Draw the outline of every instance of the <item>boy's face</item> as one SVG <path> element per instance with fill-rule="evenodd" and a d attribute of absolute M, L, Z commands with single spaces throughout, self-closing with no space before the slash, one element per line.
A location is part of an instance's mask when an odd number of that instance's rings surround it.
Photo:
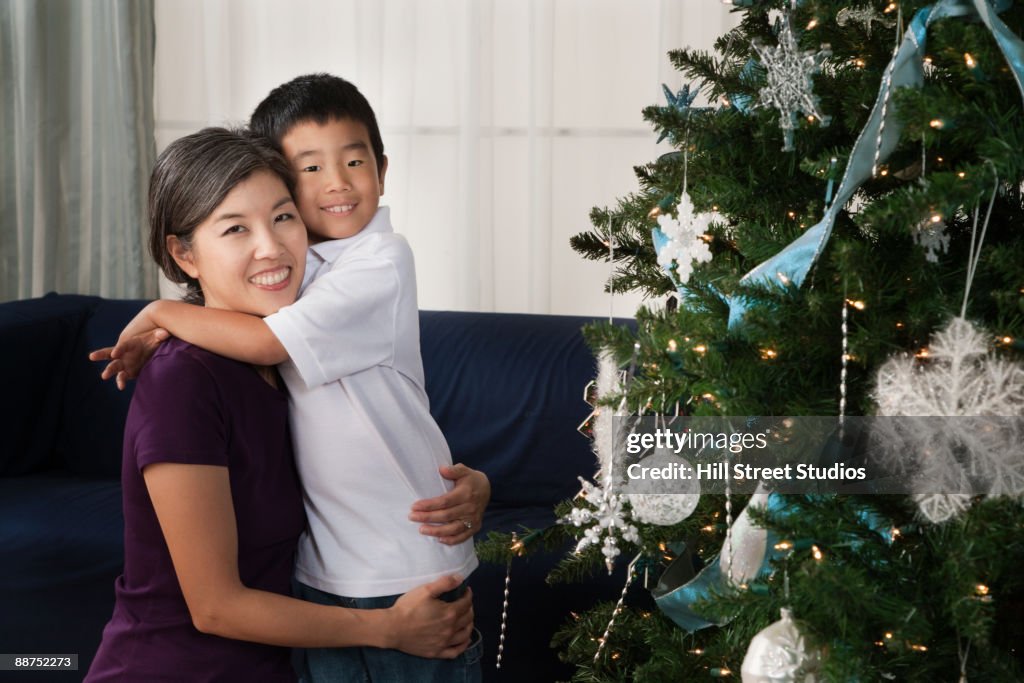
<path fill-rule="evenodd" d="M 387 160 L 378 168 L 365 124 L 349 119 L 333 119 L 323 124 L 309 121 L 296 124 L 283 136 L 281 143 L 284 154 L 296 175 L 296 199 L 299 211 L 308 231 L 311 242 L 345 238 L 358 234 L 374 217 L 383 191 Z"/>

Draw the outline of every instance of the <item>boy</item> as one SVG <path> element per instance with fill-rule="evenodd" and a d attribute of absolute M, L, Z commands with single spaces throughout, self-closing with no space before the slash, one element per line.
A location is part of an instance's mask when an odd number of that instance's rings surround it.
<path fill-rule="evenodd" d="M 298 596 L 316 602 L 366 608 L 386 607 L 409 589 L 446 574 L 468 575 L 478 564 L 471 542 L 472 520 L 450 520 L 442 544 L 417 532 L 406 514 L 415 500 L 439 496 L 448 490 L 438 468 L 452 464 L 446 441 L 429 413 L 419 349 L 418 313 L 413 257 L 406 241 L 392 231 L 387 207 L 378 207 L 388 165 L 373 109 L 353 85 L 335 76 L 316 74 L 297 78 L 273 90 L 253 113 L 251 128 L 274 142 L 296 173 L 296 202 L 311 242 L 300 301 L 264 318 L 165 301 L 152 302 L 123 332 L 118 344 L 155 327 L 221 355 L 264 366 L 277 364 L 290 392 L 292 435 L 310 528 L 300 541 L 295 573 Z M 303 652 L 300 674 L 308 681 L 376 680 L 437 681 L 480 679 L 478 643 L 454 660 L 424 660 L 395 651 L 363 648 Z M 291 275 L 278 269 L 249 278 L 254 287 L 281 287 Z"/>

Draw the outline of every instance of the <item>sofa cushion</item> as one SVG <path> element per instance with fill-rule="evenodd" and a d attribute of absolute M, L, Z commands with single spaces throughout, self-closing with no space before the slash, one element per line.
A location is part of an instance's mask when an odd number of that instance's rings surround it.
<path fill-rule="evenodd" d="M 123 522 L 120 483 L 42 475 L 36 476 L 0 478 L 0 547 L 4 548 L 0 576 L 0 632 L 5 650 L 28 653 L 79 653 L 79 672 L 45 674 L 45 681 L 80 681 L 99 643 L 103 626 L 111 616 L 114 600 L 114 581 L 123 567 Z"/>
<path fill-rule="evenodd" d="M 0 358 L 4 359 L 6 392 L 0 411 L 0 431 L 4 436 L 5 443 L 0 456 L 0 476 L 11 476 L 42 470 L 53 464 L 52 455 L 61 412 L 66 375 L 71 364 L 71 351 L 90 306 L 96 300 L 92 297 L 50 295 L 42 298 L 5 303 L 0 309 Z"/>
<path fill-rule="evenodd" d="M 91 363 L 86 360 L 89 351 L 114 344 L 124 325 L 148 302 L 141 300 L 115 300 L 97 299 L 75 343 L 72 352 L 74 359 L 69 368 L 63 398 L 63 414 L 55 446 L 58 458 L 65 469 L 80 475 L 119 479 L 125 419 L 135 382 L 130 382 L 124 391 L 119 391 L 114 381 L 104 381 L 99 379 L 104 363 Z"/>

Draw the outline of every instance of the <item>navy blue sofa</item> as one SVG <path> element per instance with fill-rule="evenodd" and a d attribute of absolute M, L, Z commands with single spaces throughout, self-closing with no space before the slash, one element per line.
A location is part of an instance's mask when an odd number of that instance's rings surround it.
<path fill-rule="evenodd" d="M 0 304 L 0 360 L 7 389 L 0 403 L 0 429 L 5 441 L 0 454 L 0 653 L 79 654 L 78 673 L 0 673 L 0 681 L 78 681 L 87 669 L 112 608 L 114 579 L 121 572 L 123 527 L 119 480 L 122 430 L 132 391 L 118 392 L 112 382 L 99 381 L 100 365 L 87 361 L 87 351 L 113 343 L 120 329 L 146 302 L 53 294 L 41 298 Z M 578 476 L 591 476 L 596 464 L 588 443 L 575 429 L 591 409 L 582 401 L 582 389 L 594 374 L 594 361 L 578 330 L 589 320 L 579 317 L 450 312 L 421 312 L 421 343 L 432 411 L 449 442 L 454 458 L 487 473 L 494 489 L 482 532 L 545 527 L 553 521 L 553 505 L 578 491 Z M 615 600 L 624 578 L 621 574 L 580 585 L 549 587 L 544 581 L 558 554 L 518 559 L 513 568 L 508 628 L 501 670 L 494 669 L 506 567 L 484 564 L 471 577 L 478 625 L 485 639 L 484 676 L 488 681 L 550 681 L 568 678 L 571 673 L 550 648 L 550 637 L 571 611 L 583 610 L 597 600 Z"/>

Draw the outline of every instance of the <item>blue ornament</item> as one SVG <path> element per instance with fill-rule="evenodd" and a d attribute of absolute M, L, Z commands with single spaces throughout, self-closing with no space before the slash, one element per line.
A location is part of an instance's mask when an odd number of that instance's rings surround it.
<path fill-rule="evenodd" d="M 673 93 L 666 84 L 661 84 L 664 91 L 668 105 L 656 108 L 666 114 L 668 114 L 674 111 L 680 114 L 686 114 L 700 91 L 696 88 L 691 92 L 689 84 L 685 85 L 676 93 Z M 671 134 L 668 130 L 663 130 L 657 141 L 659 143 Z"/>

